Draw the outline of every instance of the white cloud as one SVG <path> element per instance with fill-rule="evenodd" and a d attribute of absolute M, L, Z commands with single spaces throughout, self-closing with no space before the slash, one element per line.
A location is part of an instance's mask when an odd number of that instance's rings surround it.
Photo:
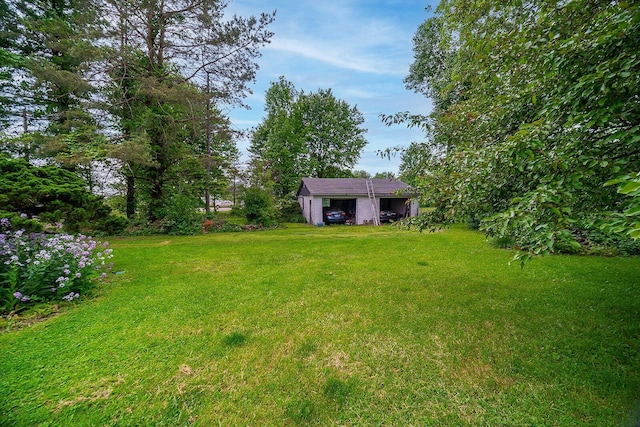
<path fill-rule="evenodd" d="M 402 80 L 407 75 L 412 58 L 412 38 L 419 25 L 426 17 L 424 0 L 327 0 L 321 3 L 314 0 L 232 0 L 228 10 L 241 16 L 255 15 L 265 11 L 278 10 L 275 21 L 270 28 L 274 33 L 272 43 L 264 48 L 254 92 L 246 101 L 253 110 L 231 110 L 230 115 L 237 128 L 247 129 L 258 124 L 264 115 L 264 94 L 270 83 L 282 75 L 305 92 L 331 88 L 336 96 L 357 107 L 365 117 L 364 127 L 369 130 L 366 136 L 369 142 L 357 167 L 373 173 L 390 170 L 397 171 L 399 159 L 387 160 L 375 155 L 376 151 L 424 139 L 424 135 L 416 129 L 408 129 L 401 125 L 386 127 L 379 118 L 380 113 L 391 114 L 402 111 L 427 114 L 431 107 L 428 99 L 405 90 Z M 245 140 L 239 148 L 246 149 Z"/>
<path fill-rule="evenodd" d="M 368 73 L 401 76 L 405 73 L 405 65 L 410 58 L 411 38 L 417 26 L 407 26 L 405 22 L 397 22 L 393 20 L 393 8 L 382 12 L 355 2 L 343 1 L 331 1 L 323 2 L 309 1 L 285 6 L 278 10 L 279 18 L 285 21 L 279 26 L 276 19 L 275 34 L 271 45 L 266 48 L 311 59 L 344 69 Z"/>
<path fill-rule="evenodd" d="M 326 42 L 318 40 L 312 41 L 306 41 L 280 38 L 276 40 L 265 49 L 270 50 L 274 50 L 291 54 L 298 55 L 328 64 L 335 67 L 367 73 L 397 75 L 403 75 L 403 72 L 397 68 L 393 62 L 375 55 L 366 52 L 360 53 L 355 51 L 354 47 L 347 45 L 342 45 L 332 42 Z"/>

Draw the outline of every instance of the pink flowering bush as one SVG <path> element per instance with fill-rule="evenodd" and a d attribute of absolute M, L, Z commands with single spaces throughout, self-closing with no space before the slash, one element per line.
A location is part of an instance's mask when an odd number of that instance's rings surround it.
<path fill-rule="evenodd" d="M 64 234 L 47 235 L 40 233 L 26 233 L 22 230 L 13 231 L 9 220 L 3 217 L 0 221 L 0 312 L 10 312 L 18 310 L 36 302 L 51 301 L 71 301 L 78 298 L 93 286 L 95 280 L 104 278 L 113 266 L 107 261 L 112 258 L 112 250 L 107 248 L 109 242 L 99 243 L 88 236 Z"/>

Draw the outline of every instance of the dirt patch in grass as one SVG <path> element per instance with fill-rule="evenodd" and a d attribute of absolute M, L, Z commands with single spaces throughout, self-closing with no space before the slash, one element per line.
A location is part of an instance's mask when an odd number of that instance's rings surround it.
<path fill-rule="evenodd" d="M 59 304 L 41 304 L 30 309 L 19 313 L 12 313 L 0 316 L 0 333 L 4 333 L 19 330 L 23 328 L 32 326 L 54 317 L 63 311 Z"/>

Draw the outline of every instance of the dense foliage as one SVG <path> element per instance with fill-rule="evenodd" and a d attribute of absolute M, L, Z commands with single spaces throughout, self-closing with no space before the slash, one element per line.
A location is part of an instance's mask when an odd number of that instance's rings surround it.
<path fill-rule="evenodd" d="M 264 189 L 256 187 L 252 187 L 246 189 L 243 195 L 244 211 L 248 223 L 258 225 L 262 227 L 274 225 L 276 222 L 276 213 L 271 194 Z"/>
<path fill-rule="evenodd" d="M 102 198 L 91 194 L 86 188 L 86 183 L 73 172 L 54 166 L 33 166 L 22 159 L 11 159 L 0 155 L 0 214 L 15 221 L 14 225 L 23 227 L 31 231 L 42 229 L 42 224 L 62 223 L 67 231 L 75 232 L 84 227 L 102 230 L 108 225 L 111 231 L 120 232 L 123 227 L 114 225 L 118 221 L 110 215 L 110 208 L 105 205 Z"/>
<path fill-rule="evenodd" d="M 266 94 L 265 101 L 266 116 L 253 133 L 250 149 L 254 175 L 257 184 L 272 188 L 276 196 L 283 197 L 293 193 L 297 190 L 302 177 L 326 178 L 351 176 L 351 170 L 359 158 L 362 150 L 367 143 L 364 137 L 366 130 L 361 127 L 365 119 L 356 107 L 351 107 L 347 102 L 337 99 L 330 90 L 319 90 L 315 93 L 308 94 L 296 89 L 292 83 L 281 77 L 278 81 L 272 83 Z"/>
<path fill-rule="evenodd" d="M 61 1 L 25 0 L 0 1 L 0 119 L 6 126 L 0 136 L 0 151 L 28 161 L 60 166 L 80 176 L 90 189 L 107 181 L 122 181 L 118 189 L 127 197 L 124 212 L 128 218 L 157 226 L 158 222 L 175 224 L 185 205 L 203 205 L 202 200 L 222 195 L 231 179 L 233 164 L 238 155 L 234 132 L 228 119 L 222 112 L 222 105 L 241 105 L 258 68 L 259 49 L 270 41 L 272 34 L 267 28 L 274 18 L 274 13 L 245 18 L 225 15 L 226 1 L 212 0 L 124 1 L 65 0 Z"/>
<path fill-rule="evenodd" d="M 139 208 L 150 222 L 164 219 L 171 206 L 175 205 L 173 198 L 200 200 L 206 190 L 207 196 L 225 175 L 220 171 L 228 169 L 236 151 L 231 139 L 230 123 L 215 106 L 219 104 L 239 104 L 249 91 L 248 84 L 255 76 L 260 47 L 268 43 L 272 33 L 266 29 L 273 20 L 273 14 L 263 14 L 258 18 L 225 18 L 224 13 L 227 3 L 215 0 L 195 1 L 138 2 L 109 0 L 105 9 L 116 18 L 108 29 L 113 41 L 118 41 L 110 57 L 111 95 L 111 111 L 116 118 L 122 137 L 111 152 L 123 163 L 122 174 L 127 184 L 127 216 L 133 217 Z"/>
<path fill-rule="evenodd" d="M 472 220 L 489 235 L 506 241 L 529 254 L 545 253 L 563 250 L 579 251 L 592 246 L 590 240 L 611 218 L 611 214 L 626 212 L 627 221 L 618 221 L 617 230 L 632 232 L 636 237 L 638 193 L 633 191 L 635 185 L 628 181 L 620 191 L 633 197 L 624 197 L 605 182 L 626 175 L 613 183 L 633 178 L 640 168 L 640 6 L 637 2 L 580 0 L 569 2 L 473 2 L 466 0 L 443 0 L 432 17 L 419 28 L 414 39 L 415 59 L 406 82 L 408 87 L 433 99 L 434 111 L 427 118 L 403 113 L 386 119 L 388 123 L 400 121 L 425 128 L 429 140 L 421 146 L 413 146 L 422 154 L 414 166 L 405 162 L 405 172 L 416 178 L 414 184 L 423 191 L 426 203 L 436 208 L 415 222 L 420 227 L 432 227 L 438 224 Z"/>
<path fill-rule="evenodd" d="M 7 138 L 3 148 L 28 159 L 37 156 L 53 157 L 59 163 L 86 173 L 91 160 L 99 156 L 100 146 L 104 141 L 98 133 L 99 127 L 95 113 L 91 111 L 96 88 L 89 77 L 96 72 L 92 68 L 101 58 L 101 50 L 96 42 L 101 35 L 99 13 L 93 2 L 86 0 L 46 1 L 38 0 L 17 0 L 5 4 L 2 13 L 8 20 L 3 29 L 4 40 L 3 47 L 8 60 L 2 63 L 2 72 L 10 79 L 3 87 L 4 96 L 0 98 L 1 108 L 9 124 L 18 125 L 22 132 L 13 138 Z"/>

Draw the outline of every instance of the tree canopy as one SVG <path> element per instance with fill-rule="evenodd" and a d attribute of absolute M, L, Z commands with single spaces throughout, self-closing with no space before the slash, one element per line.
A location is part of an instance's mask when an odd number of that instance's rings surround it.
<path fill-rule="evenodd" d="M 237 155 L 235 133 L 223 111 L 223 105 L 242 106 L 258 68 L 260 49 L 273 37 L 267 26 L 274 20 L 275 12 L 246 18 L 226 15 L 227 1 L 211 0 L 67 0 L 55 1 L 33 0 L 0 1 L 0 120 L 9 125 L 1 141 L 0 150 L 29 161 L 36 157 L 79 174 L 92 187 L 95 166 L 111 165 L 125 182 L 127 216 L 145 219 L 152 222 L 166 217 L 176 204 L 198 205 L 205 193 L 216 195 L 226 186 L 232 161 Z"/>
<path fill-rule="evenodd" d="M 431 98 L 434 106 L 433 112 L 425 117 L 402 113 L 385 118 L 387 123 L 402 122 L 421 127 L 427 132 L 427 142 L 410 147 L 420 153 L 418 162 L 407 156 L 401 169 L 410 174 L 424 194 L 425 202 L 436 208 L 415 222 L 423 228 L 456 221 L 480 221 L 481 227 L 488 235 L 508 240 L 528 255 L 563 250 L 581 250 L 613 213 L 630 212 L 634 197 L 623 197 L 605 183 L 622 175 L 631 180 L 640 169 L 640 7 L 636 2 L 578 0 L 571 2 L 532 1 L 474 2 L 467 0 L 443 0 L 430 18 L 419 28 L 414 38 L 415 58 L 405 82 L 408 88 Z"/>
<path fill-rule="evenodd" d="M 96 42 L 101 34 L 97 7 L 89 0 L 48 1 L 36 0 L 17 0 L 0 4 L 3 24 L 0 30 L 3 36 L 0 55 L 8 60 L 2 62 L 2 73 L 7 79 L 2 85 L 3 94 L 0 98 L 0 113 L 9 125 L 18 126 L 23 132 L 19 139 L 14 141 L 12 151 L 26 158 L 36 155 L 42 157 L 55 157 L 56 161 L 70 168 L 86 163 L 95 154 L 96 148 L 101 142 L 97 132 L 99 126 L 90 110 L 91 99 L 97 88 L 91 83 L 92 65 L 100 59 L 101 49 Z"/>
<path fill-rule="evenodd" d="M 281 77 L 278 81 L 272 83 L 266 94 L 265 101 L 265 110 L 267 115 L 253 133 L 250 150 L 255 171 L 266 171 L 258 178 L 262 183 L 272 182 L 276 196 L 284 196 L 296 191 L 302 177 L 317 177 L 322 178 L 351 176 L 351 171 L 367 142 L 364 136 L 367 130 L 361 127 L 364 122 L 364 118 L 356 106 L 352 107 L 345 101 L 337 99 L 330 89 L 307 94 L 296 89 L 292 83 Z"/>
<path fill-rule="evenodd" d="M 259 55 L 259 48 L 268 42 L 272 34 L 267 28 L 273 20 L 273 14 L 263 14 L 259 17 L 225 19 L 224 12 L 227 3 L 215 0 L 197 1 L 135 1 L 109 0 L 107 9 L 116 17 L 111 32 L 119 42 L 112 59 L 113 101 L 125 142 L 129 149 L 119 151 L 126 163 L 125 175 L 128 189 L 127 213 L 131 216 L 135 208 L 135 191 L 141 191 L 147 203 L 147 217 L 151 222 L 161 218 L 172 198 L 167 195 L 171 192 L 189 193 L 192 198 L 205 189 L 196 184 L 202 180 L 211 181 L 211 168 L 215 157 L 220 160 L 225 152 L 224 144 L 217 144 L 216 157 L 212 156 L 212 132 L 216 131 L 215 140 L 221 142 L 229 140 L 230 136 L 228 120 L 214 106 L 218 104 L 239 104 L 249 91 L 248 83 L 253 80 L 258 67 L 255 60 Z M 146 153 L 143 158 L 128 156 L 132 153 Z M 198 154 L 202 160 L 199 164 L 193 161 Z M 193 184 L 185 187 L 185 181 Z"/>

